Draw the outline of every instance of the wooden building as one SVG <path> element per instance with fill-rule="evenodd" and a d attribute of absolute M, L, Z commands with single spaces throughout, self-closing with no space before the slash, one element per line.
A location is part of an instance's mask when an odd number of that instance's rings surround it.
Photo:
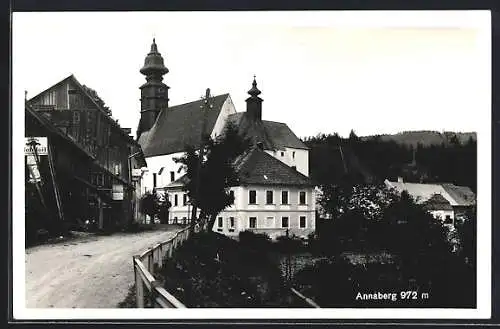
<path fill-rule="evenodd" d="M 76 223 L 95 220 L 101 229 L 111 230 L 129 223 L 134 220 L 139 200 L 137 181 L 132 180 L 133 170 L 147 166 L 140 146 L 130 135 L 131 129 L 122 128 L 111 116 L 111 112 L 93 89 L 79 83 L 75 76 L 71 75 L 29 100 L 26 105 L 26 111 L 39 122 L 43 129 L 30 124 L 26 126 L 26 136 L 43 136 L 50 129 L 49 143 L 54 160 L 55 184 L 59 187 L 64 221 Z"/>

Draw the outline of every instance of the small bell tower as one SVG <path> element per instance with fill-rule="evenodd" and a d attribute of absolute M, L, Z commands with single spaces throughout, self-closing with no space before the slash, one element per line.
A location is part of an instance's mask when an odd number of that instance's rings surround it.
<path fill-rule="evenodd" d="M 254 74 L 254 79 L 252 83 L 252 88 L 247 93 L 251 96 L 250 97 L 246 99 L 247 106 L 247 110 L 246 110 L 250 118 L 256 121 L 261 121 L 262 119 L 262 105 L 263 99 L 257 96 L 261 94 L 261 92 L 257 87 L 257 83 L 255 79 L 255 75 Z"/>

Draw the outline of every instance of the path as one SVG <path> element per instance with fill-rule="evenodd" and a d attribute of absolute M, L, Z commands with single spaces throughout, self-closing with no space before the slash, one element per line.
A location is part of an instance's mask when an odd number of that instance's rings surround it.
<path fill-rule="evenodd" d="M 26 250 L 26 299 L 28 308 L 115 308 L 119 302 L 125 299 L 129 287 L 134 283 L 134 275 L 132 257 L 140 253 L 156 243 L 165 241 L 180 229 L 176 226 L 159 230 L 136 233 L 119 233 L 109 236 L 100 236 L 58 244 L 34 247 Z"/>

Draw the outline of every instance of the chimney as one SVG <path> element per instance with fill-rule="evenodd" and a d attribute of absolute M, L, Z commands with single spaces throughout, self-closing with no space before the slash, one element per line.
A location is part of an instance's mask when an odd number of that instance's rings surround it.
<path fill-rule="evenodd" d="M 252 84 L 252 88 L 247 92 L 250 96 L 250 97 L 246 99 L 247 107 L 247 115 L 253 120 L 258 121 L 262 120 L 262 102 L 263 100 L 259 97 L 258 96 L 262 92 L 257 88 L 257 84 L 255 79 L 255 75 L 254 74 L 254 79 Z"/>
<path fill-rule="evenodd" d="M 403 183 L 404 182 L 402 177 L 398 177 L 397 180 L 399 183 Z"/>

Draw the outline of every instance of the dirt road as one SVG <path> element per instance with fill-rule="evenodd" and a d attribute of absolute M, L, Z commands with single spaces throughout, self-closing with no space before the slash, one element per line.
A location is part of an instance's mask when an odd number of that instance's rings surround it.
<path fill-rule="evenodd" d="M 140 253 L 156 243 L 164 241 L 175 234 L 178 227 L 159 230 L 142 232 L 134 234 L 128 233 L 120 233 L 109 236 L 100 236 L 58 244 L 34 247 L 26 250 L 26 307 L 31 308 L 114 308 L 127 296 L 128 288 L 134 283 L 134 275 L 132 257 Z"/>

